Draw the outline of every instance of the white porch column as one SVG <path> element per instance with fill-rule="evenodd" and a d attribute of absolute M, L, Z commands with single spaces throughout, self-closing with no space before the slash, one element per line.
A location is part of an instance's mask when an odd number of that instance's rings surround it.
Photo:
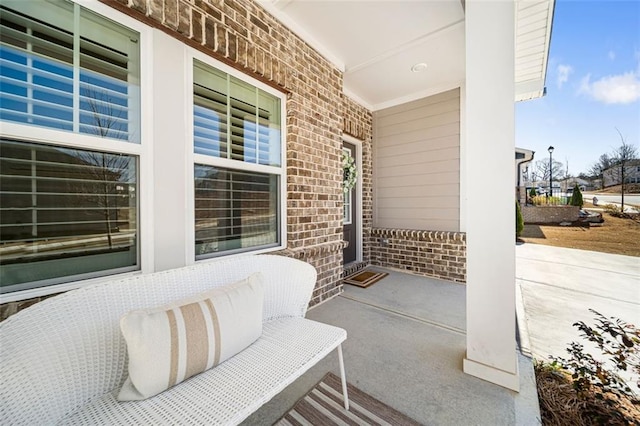
<path fill-rule="evenodd" d="M 467 219 L 466 223 L 467 241 L 467 352 L 462 366 L 466 373 L 514 390 L 519 390 L 515 333 L 515 208 L 513 169 L 514 164 L 514 2 L 510 0 L 496 1 L 466 0 L 466 99 L 465 106 L 466 130 L 466 171 Z"/>

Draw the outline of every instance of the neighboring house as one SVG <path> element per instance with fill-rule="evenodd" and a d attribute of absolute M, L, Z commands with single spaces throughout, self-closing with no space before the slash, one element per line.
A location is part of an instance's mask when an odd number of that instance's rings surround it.
<path fill-rule="evenodd" d="M 527 174 L 528 165 L 534 158 L 535 151 L 515 147 L 515 167 L 516 177 L 515 181 L 516 185 L 516 199 L 522 203 L 526 203 L 527 191 L 527 184 L 525 177 Z"/>
<path fill-rule="evenodd" d="M 622 167 L 618 165 L 609 168 L 603 171 L 604 188 L 615 185 L 621 185 L 623 173 Z M 640 160 L 631 160 L 626 163 L 624 173 L 625 183 L 640 183 Z"/>
<path fill-rule="evenodd" d="M 593 185 L 590 181 L 576 177 L 570 177 L 560 181 L 560 186 L 563 192 L 572 191 L 576 184 L 577 184 L 581 191 L 585 191 L 593 189 Z"/>
<path fill-rule="evenodd" d="M 1 303 L 24 303 L 121 274 L 148 273 L 234 255 L 271 252 L 299 258 L 315 265 L 319 275 L 312 301 L 314 305 L 341 293 L 343 272 L 371 264 L 400 269 L 467 284 L 465 372 L 512 389 L 519 389 L 515 333 L 513 174 L 514 102 L 543 96 L 555 0 L 482 2 L 333 2 L 225 0 L 111 0 L 75 2 L 2 1 L 2 88 L 0 94 L 2 184 L 1 191 L 0 275 Z M 345 196 L 343 189 L 342 149 L 351 152 L 360 171 L 356 187 Z M 110 225 L 122 222 L 126 216 L 126 243 L 115 245 Z M 73 202 L 83 196 L 77 185 L 89 187 L 102 201 L 87 205 Z M 99 178 L 86 173 L 97 168 L 72 159 L 93 157 L 106 159 L 98 164 Z M 73 206 L 94 212 L 84 217 L 66 213 Z M 27 236 L 5 231 L 17 226 L 31 228 Z M 92 233 L 55 232 L 72 227 L 92 229 Z"/>

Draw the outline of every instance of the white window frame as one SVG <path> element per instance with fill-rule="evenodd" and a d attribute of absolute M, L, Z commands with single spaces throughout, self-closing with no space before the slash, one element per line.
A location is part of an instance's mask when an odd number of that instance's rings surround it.
<path fill-rule="evenodd" d="M 3 138 L 79 149 L 94 150 L 109 153 L 120 153 L 137 157 L 138 161 L 138 262 L 139 270 L 117 274 L 123 277 L 153 272 L 153 241 L 149 237 L 153 235 L 152 205 L 153 199 L 151 184 L 153 180 L 151 143 L 152 137 L 152 93 L 150 89 L 152 78 L 152 29 L 144 24 L 106 5 L 94 1 L 70 0 L 83 7 L 139 33 L 140 65 L 140 139 L 139 143 L 134 143 L 59 130 L 4 121 L 0 122 L 0 134 Z M 112 279 L 113 275 L 99 277 L 0 294 L 0 304 L 63 292 L 95 283 Z"/>
<path fill-rule="evenodd" d="M 356 251 L 356 262 L 362 262 L 363 260 L 364 241 L 363 236 L 364 209 L 363 196 L 363 175 L 364 171 L 363 162 L 363 141 L 355 137 L 346 134 L 342 134 L 342 141 L 350 144 L 355 147 L 355 158 L 358 174 L 356 182 L 356 186 L 351 190 L 356 190 L 356 208 L 355 210 L 358 215 L 356 225 L 356 239 L 358 243 Z M 352 216 L 353 214 L 353 205 L 352 207 Z"/>
<path fill-rule="evenodd" d="M 187 47 L 186 92 L 190 98 L 188 103 L 189 107 L 186 120 L 187 125 L 186 146 L 187 169 L 189 174 L 186 187 L 187 195 L 187 223 L 186 265 L 190 265 L 199 262 L 205 262 L 218 260 L 223 257 L 227 258 L 251 254 L 258 254 L 282 250 L 287 247 L 287 194 L 286 141 L 286 94 L 223 63 L 195 49 Z M 194 79 L 193 72 L 195 60 L 226 73 L 242 81 L 260 89 L 280 99 L 280 126 L 281 130 L 280 167 L 240 162 L 240 161 L 194 153 L 193 96 L 193 87 Z M 226 253 L 222 251 L 219 255 L 208 258 L 196 260 L 195 247 L 195 181 L 194 168 L 196 163 L 214 167 L 277 175 L 279 176 L 278 213 L 277 211 L 280 243 L 276 246 L 264 248 L 250 249 L 240 252 Z"/>

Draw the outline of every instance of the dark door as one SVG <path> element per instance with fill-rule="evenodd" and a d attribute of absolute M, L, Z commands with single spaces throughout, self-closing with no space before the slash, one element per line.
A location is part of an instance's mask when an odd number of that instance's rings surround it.
<path fill-rule="evenodd" d="M 358 243 L 357 236 L 357 222 L 359 217 L 358 215 L 356 197 L 357 193 L 356 186 L 344 194 L 343 231 L 343 240 L 349 243 L 343 251 L 343 263 L 346 264 L 356 261 L 357 255 L 357 247 Z M 352 158 L 356 159 L 356 153 L 355 146 L 345 142 L 343 145 L 343 150 L 349 154 Z"/>

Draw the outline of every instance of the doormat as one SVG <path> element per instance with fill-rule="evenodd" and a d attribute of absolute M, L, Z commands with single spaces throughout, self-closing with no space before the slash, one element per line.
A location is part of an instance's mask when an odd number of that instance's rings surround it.
<path fill-rule="evenodd" d="M 365 288 L 377 282 L 388 275 L 388 273 L 382 272 L 362 271 L 343 279 L 343 283 L 354 285 L 360 287 Z"/>
<path fill-rule="evenodd" d="M 376 399 L 350 384 L 347 384 L 350 407 L 349 411 L 345 410 L 343 404 L 343 398 L 340 378 L 329 372 L 318 384 L 295 404 L 293 408 L 278 421 L 274 426 L 309 425 L 320 425 L 324 426 L 337 425 L 386 425 L 411 426 L 420 424 L 412 419 Z"/>

